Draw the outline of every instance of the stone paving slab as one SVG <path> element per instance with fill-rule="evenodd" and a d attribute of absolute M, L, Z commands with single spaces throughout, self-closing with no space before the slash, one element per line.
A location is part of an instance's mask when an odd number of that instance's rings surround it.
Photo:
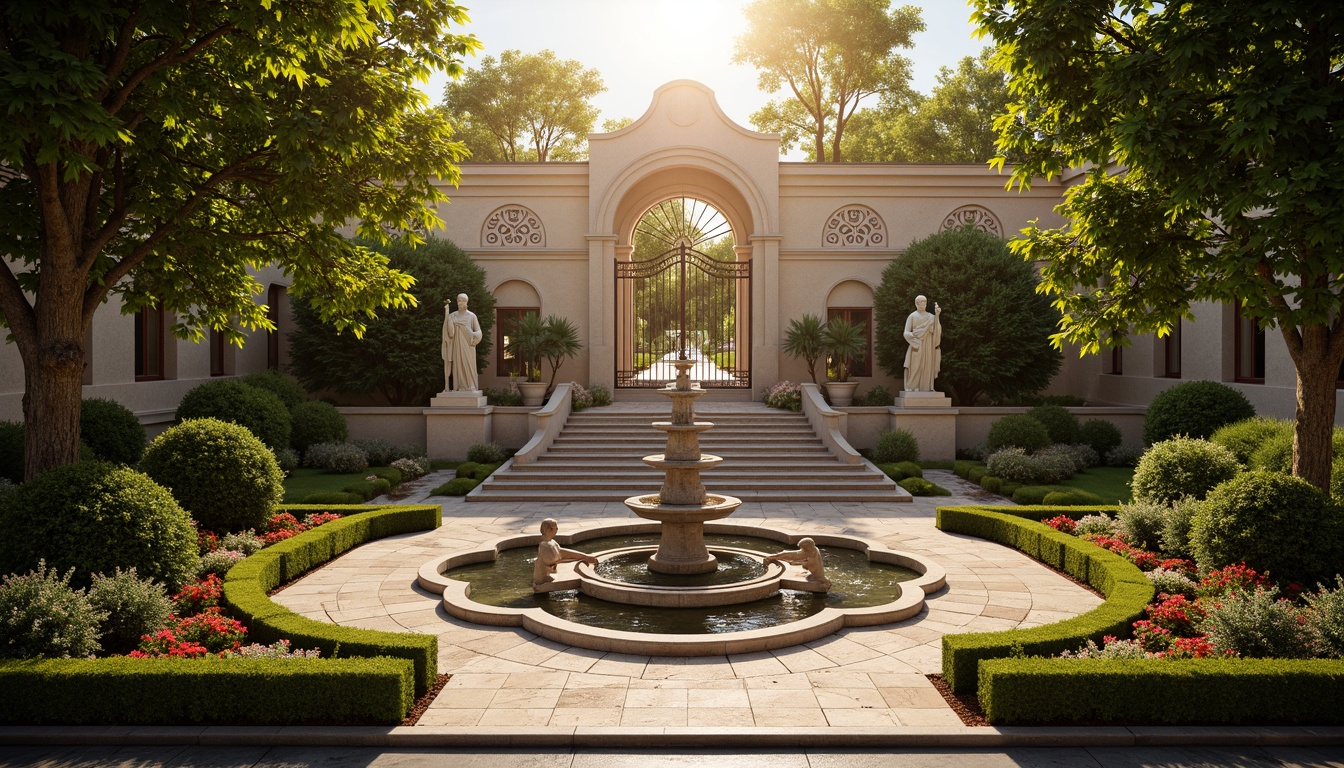
<path fill-rule="evenodd" d="M 930 471 L 925 475 L 958 495 L 915 499 L 914 503 L 744 503 L 729 520 L 801 533 L 834 533 L 861 537 L 935 560 L 947 569 L 947 587 L 929 596 L 925 610 L 911 620 L 882 626 L 847 629 L 813 642 L 769 652 L 716 657 L 672 658 L 589 651 L 539 638 L 523 629 L 480 626 L 447 616 L 435 595 L 415 586 L 416 571 L 424 562 L 501 537 L 536 531 L 542 518 L 557 517 L 564 532 L 637 520 L 623 504 L 561 501 L 540 504 L 527 502 L 466 503 L 457 498 L 408 496 L 404 501 L 443 504 L 444 522 L 438 530 L 393 537 L 363 545 L 303 579 L 300 589 L 280 591 L 273 599 L 294 611 L 316 619 L 366 628 L 433 633 L 439 636 L 439 671 L 454 676 L 419 720 L 419 728 L 646 729 L 719 727 L 865 730 L 948 728 L 966 730 L 924 675 L 941 671 L 941 637 L 948 633 L 1003 630 L 1058 621 L 1093 609 L 1102 599 L 1012 549 L 969 537 L 941 532 L 933 525 L 937 505 L 1004 502 L 946 472 Z M 435 488 L 437 478 L 421 486 Z"/>

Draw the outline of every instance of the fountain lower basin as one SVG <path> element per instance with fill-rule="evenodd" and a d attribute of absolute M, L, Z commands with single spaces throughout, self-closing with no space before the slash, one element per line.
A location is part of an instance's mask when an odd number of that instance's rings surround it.
<path fill-rule="evenodd" d="M 776 565 L 782 572 L 773 597 L 714 605 L 648 608 L 591 597 L 579 586 L 585 566 L 562 565 L 556 581 L 571 588 L 534 596 L 524 577 L 530 570 L 528 558 L 541 537 L 534 535 L 513 536 L 427 562 L 420 569 L 418 583 L 425 589 L 442 594 L 445 611 L 456 618 L 493 626 L 519 626 L 548 639 L 594 650 L 653 655 L 715 655 L 777 649 L 818 639 L 846 627 L 867 626 L 903 620 L 920 612 L 926 595 L 943 587 L 946 572 L 935 563 L 858 538 L 815 533 L 810 536 L 826 551 L 832 550 L 850 559 L 909 570 L 895 595 L 863 595 L 855 599 L 844 568 L 827 565 L 827 575 L 836 583 L 829 595 L 798 591 L 789 582 L 790 566 Z M 596 527 L 556 537 L 563 545 L 591 549 L 600 547 L 598 572 L 618 554 L 648 548 L 660 529 L 657 524 L 635 523 Z M 796 544 L 804 535 L 759 526 L 706 522 L 712 551 L 736 553 L 746 550 L 753 559 Z M 474 584 L 444 575 L 452 570 L 517 559 L 520 574 L 499 579 L 515 590 L 492 605 L 473 598 Z M 751 537 L 776 546 L 722 546 L 713 541 L 716 536 Z M 598 540 L 613 536 L 645 537 L 645 542 L 624 546 Z M 680 587 L 664 585 L 653 591 L 675 595 Z M 706 577 L 679 576 L 672 581 L 694 580 Z"/>

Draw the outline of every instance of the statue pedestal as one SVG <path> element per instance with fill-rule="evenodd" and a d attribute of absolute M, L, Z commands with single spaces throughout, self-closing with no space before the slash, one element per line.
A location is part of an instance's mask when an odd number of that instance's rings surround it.
<path fill-rule="evenodd" d="M 442 392 L 431 398 L 430 404 L 432 408 L 479 408 L 487 406 L 487 399 L 480 389 L 467 391 L 450 391 Z"/>
<path fill-rule="evenodd" d="M 903 391 L 895 399 L 895 407 L 890 410 L 890 429 L 906 429 L 916 436 L 920 447 L 920 458 L 928 460 L 955 460 L 958 410 L 951 407 L 951 399 L 941 392 Z"/>
<path fill-rule="evenodd" d="M 902 390 L 895 400 L 895 406 L 906 408 L 951 408 L 951 400 L 946 394 L 936 391 L 927 392 L 923 391 L 912 391 Z"/>

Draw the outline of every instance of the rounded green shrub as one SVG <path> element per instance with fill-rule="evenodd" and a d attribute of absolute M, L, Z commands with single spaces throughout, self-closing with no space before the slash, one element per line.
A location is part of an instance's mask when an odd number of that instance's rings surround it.
<path fill-rule="evenodd" d="M 1290 426 L 1287 430 L 1269 436 L 1263 440 L 1259 446 L 1252 451 L 1248 464 L 1249 468 L 1286 473 L 1291 473 L 1294 435 Z M 1336 427 L 1332 434 L 1332 455 L 1336 457 L 1344 457 L 1344 428 Z"/>
<path fill-rule="evenodd" d="M 898 482 L 907 476 L 895 463 L 882 463 L 874 465 L 887 476 L 893 480 Z"/>
<path fill-rule="evenodd" d="M 1001 491 L 1003 484 L 1003 479 L 991 475 L 987 475 L 981 478 L 980 487 L 988 492 L 997 494 Z"/>
<path fill-rule="evenodd" d="M 1004 448 L 1015 447 L 1020 448 L 1029 453 L 1039 450 L 1051 444 L 1051 439 L 1047 428 L 1039 421 L 1025 414 L 1003 416 L 991 425 L 986 442 L 991 454 Z"/>
<path fill-rule="evenodd" d="M 1145 444 L 1150 445 L 1177 436 L 1184 436 L 1200 439 L 1207 438 L 1223 426 L 1256 416 L 1254 408 L 1241 392 L 1222 383 L 1211 381 L 1191 381 L 1174 386 L 1158 394 L 1149 405 L 1144 423 L 1143 436 Z"/>
<path fill-rule="evenodd" d="M 1065 491 L 1051 491 L 1045 494 L 1041 503 L 1048 506 L 1091 506 L 1103 503 L 1101 497 L 1093 493 L 1079 489 Z"/>
<path fill-rule="evenodd" d="M 1178 437 L 1156 443 L 1146 451 L 1136 467 L 1131 483 L 1133 501 L 1167 505 L 1186 496 L 1201 499 L 1215 486 L 1236 476 L 1241 468 L 1235 456 L 1226 448 L 1203 439 Z"/>
<path fill-rule="evenodd" d="M 300 384 L 277 370 L 265 370 L 245 376 L 240 381 L 249 386 L 268 391 L 277 396 L 287 409 L 291 410 L 308 399 L 307 393 Z"/>
<path fill-rule="evenodd" d="M 41 559 L 58 572 L 74 568 L 73 584 L 86 587 L 95 573 L 113 573 L 118 569 L 135 568 L 142 577 L 162 581 L 172 590 L 194 578 L 198 561 L 196 533 L 189 517 L 169 491 L 139 471 L 105 462 L 81 462 L 51 469 L 0 500 L 0 573 L 23 573 L 35 567 Z"/>
<path fill-rule="evenodd" d="M 273 453 L 245 427 L 207 418 L 186 421 L 165 431 L 150 444 L 141 462 L 142 470 L 170 490 L 180 503 L 203 528 L 223 533 L 262 526 L 283 496 L 283 475 Z"/>
<path fill-rule="evenodd" d="M 1311 632 L 1305 632 L 1298 609 L 1289 601 L 1279 599 L 1278 590 L 1258 586 L 1252 590 L 1233 590 L 1209 604 L 1198 628 L 1208 634 L 1209 641 L 1217 651 L 1234 653 L 1241 658 L 1310 658 L 1313 654 Z"/>
<path fill-rule="evenodd" d="M 22 422 L 8 421 L 0 421 L 0 477 L 7 479 L 16 484 L 22 482 L 24 470 L 24 450 L 25 430 Z"/>
<path fill-rule="evenodd" d="M 301 453 L 311 445 L 322 443 L 344 443 L 348 437 L 348 430 L 345 418 L 331 403 L 313 400 L 303 402 L 293 407 L 290 412 L 292 423 L 290 446 Z"/>
<path fill-rule="evenodd" d="M 1243 563 L 1282 583 L 1291 582 L 1308 585 L 1331 579 L 1344 564 L 1344 528 L 1339 510 L 1315 487 L 1301 479 L 1278 473 L 1255 470 L 1244 473 L 1214 488 L 1196 511 L 1191 524 L 1191 545 L 1197 562 L 1203 570 Z"/>
<path fill-rule="evenodd" d="M 900 481 L 899 485 L 914 496 L 938 496 L 951 495 L 950 492 L 934 483 L 919 477 L 908 477 Z"/>
<path fill-rule="evenodd" d="M 291 417 L 280 398 L 271 392 L 253 387 L 236 380 L 218 380 L 202 384 L 189 391 L 180 402 L 175 417 L 180 421 L 211 418 L 243 426 L 270 448 L 279 450 L 290 445 Z"/>
<path fill-rule="evenodd" d="M 1120 429 L 1110 421 L 1103 419 L 1090 419 L 1079 426 L 1078 441 L 1091 447 L 1098 455 L 1104 459 L 1110 451 L 1122 444 L 1123 438 Z"/>
<path fill-rule="evenodd" d="M 128 408 L 113 400 L 98 398 L 83 400 L 81 408 L 80 427 L 81 439 L 88 444 L 98 459 L 129 465 L 136 464 L 143 453 L 146 442 L 146 432 L 139 420 Z"/>
<path fill-rule="evenodd" d="M 1075 471 L 1073 461 L 1066 455 L 1058 453 L 1045 453 L 1034 455 L 1029 455 L 1019 448 L 1007 448 L 993 454 L 987 459 L 986 468 L 989 474 L 1006 480 L 1031 485 L 1046 485 L 1059 483 L 1072 477 Z"/>
<path fill-rule="evenodd" d="M 435 495 L 442 495 L 458 497 L 467 495 L 480 483 L 473 478 L 459 477 L 446 483 L 434 491 Z"/>
<path fill-rule="evenodd" d="M 919 459 L 919 450 L 918 441 L 912 433 L 903 429 L 886 430 L 880 434 L 873 452 L 873 460 L 878 463 L 901 462 L 913 462 Z"/>
<path fill-rule="evenodd" d="M 1157 551 L 1161 545 L 1163 529 L 1168 508 L 1159 504 L 1140 502 L 1122 503 L 1116 517 L 1120 531 L 1129 544 L 1151 551 Z"/>
<path fill-rule="evenodd" d="M 508 457 L 507 450 L 499 444 L 491 442 L 482 444 L 475 444 L 469 447 L 467 454 L 467 460 L 481 464 L 496 464 L 504 462 Z"/>
<path fill-rule="evenodd" d="M 907 477 L 923 477 L 923 471 L 921 467 L 913 461 L 897 462 L 897 468 Z"/>
<path fill-rule="evenodd" d="M 862 396 L 855 401 L 856 405 L 872 407 L 890 406 L 894 404 L 894 395 L 882 385 L 875 385 Z"/>
<path fill-rule="evenodd" d="M 83 657 L 100 650 L 98 625 L 107 615 L 93 605 L 83 591 L 70 587 L 72 573 L 68 570 L 62 575 L 55 569 L 48 570 L 40 560 L 35 569 L 23 575 L 6 575 L 0 583 L 0 658 Z"/>
<path fill-rule="evenodd" d="M 119 569 L 110 576 L 95 573 L 88 594 L 89 603 L 106 615 L 100 626 L 102 634 L 101 642 L 104 649 L 112 653 L 123 654 L 135 649 L 143 635 L 153 633 L 165 626 L 173 609 L 173 604 L 163 584 L 140 576 L 132 568 L 124 571 Z"/>
<path fill-rule="evenodd" d="M 456 469 L 455 477 L 459 478 L 466 477 L 474 477 L 480 467 L 479 463 L 472 461 L 460 463 Z"/>
<path fill-rule="evenodd" d="M 1293 425 L 1291 421 L 1270 419 L 1261 417 L 1253 417 L 1219 427 L 1209 438 L 1210 441 L 1228 448 L 1243 466 L 1251 467 L 1251 456 L 1266 442 L 1286 435 L 1291 446 Z"/>
<path fill-rule="evenodd" d="M 1075 415 L 1062 406 L 1050 404 L 1036 406 L 1026 414 L 1046 427 L 1052 443 L 1063 444 L 1071 444 L 1077 442 L 1080 429 L 1079 421 Z"/>

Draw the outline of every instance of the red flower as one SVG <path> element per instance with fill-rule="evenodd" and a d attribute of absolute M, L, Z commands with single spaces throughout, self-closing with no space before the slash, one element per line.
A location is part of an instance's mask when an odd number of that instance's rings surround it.
<path fill-rule="evenodd" d="M 1268 574 L 1261 574 L 1244 564 L 1236 564 L 1210 571 L 1199 583 L 1197 592 L 1202 597 L 1213 597 L 1222 595 L 1232 590 L 1253 591 L 1256 586 L 1269 586 Z"/>
<path fill-rule="evenodd" d="M 222 580 L 216 574 L 211 574 L 197 582 L 187 585 L 173 597 L 177 615 L 182 616 L 189 616 L 218 606 L 222 591 Z"/>
<path fill-rule="evenodd" d="M 1042 521 L 1047 525 L 1057 530 L 1067 534 L 1073 534 L 1077 526 L 1076 522 L 1067 515 L 1061 515 Z"/>

